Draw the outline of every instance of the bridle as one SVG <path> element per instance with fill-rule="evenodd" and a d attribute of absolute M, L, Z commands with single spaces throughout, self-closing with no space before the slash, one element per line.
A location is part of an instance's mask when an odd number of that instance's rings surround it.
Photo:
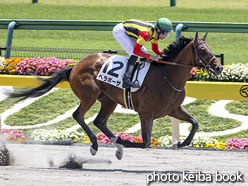
<path fill-rule="evenodd" d="M 200 42 L 195 45 L 193 41 L 194 57 L 194 66 L 198 66 L 196 67 L 201 68 L 207 71 L 209 75 L 210 74 L 215 72 L 214 71 L 210 66 L 210 65 L 216 58 L 213 53 L 212 53 L 210 48 L 206 45 L 205 44 L 205 48 L 208 50 L 208 54 L 211 53 L 210 57 L 208 57 L 209 55 L 207 57 L 208 61 L 203 57 L 200 55 L 199 55 L 198 51 L 198 47 L 206 42 L 204 41 L 202 41 Z M 200 63 L 200 65 L 197 65 L 197 63 Z"/>
<path fill-rule="evenodd" d="M 161 63 L 166 64 L 178 66 L 187 67 L 194 68 L 192 67 L 202 68 L 208 72 L 214 72 L 214 71 L 210 66 L 210 64 L 217 58 L 213 55 L 215 54 L 211 54 L 211 56 L 207 58 L 210 58 L 211 59 L 207 62 L 198 52 L 199 48 L 198 48 L 201 44 L 205 43 L 205 41 L 201 41 L 203 42 L 199 42 L 196 46 L 193 41 L 193 45 L 194 55 L 193 65 L 189 65 L 181 64 L 173 62 L 165 61 L 156 61 L 157 63 Z M 207 48 L 210 53 L 212 53 L 209 47 L 208 48 L 205 44 L 205 48 Z M 155 60 L 147 60 L 147 62 L 151 62 Z M 199 65 L 196 64 L 199 63 Z"/>
<path fill-rule="evenodd" d="M 194 68 L 193 67 L 201 68 L 207 71 L 209 75 L 210 75 L 215 72 L 210 66 L 210 65 L 216 58 L 213 53 L 212 53 L 210 48 L 206 45 L 204 45 L 207 50 L 208 50 L 208 54 L 205 58 L 199 54 L 198 50 L 200 50 L 199 47 L 201 45 L 205 43 L 204 39 L 203 41 L 202 39 L 201 42 L 200 42 L 195 45 L 194 42 L 194 40 L 192 46 L 193 46 L 194 54 L 193 66 L 191 65 L 186 65 L 173 62 L 163 61 L 156 61 L 158 62 L 162 73 L 165 79 L 168 83 L 175 91 L 179 91 L 179 92 L 184 90 L 184 86 L 182 89 L 179 89 L 175 88 L 164 74 L 161 67 L 160 63 L 172 65 L 186 67 Z M 209 53 L 211 54 L 209 58 Z M 198 62 L 199 64 L 199 65 L 197 64 Z M 209 59 L 208 61 L 206 60 Z"/>

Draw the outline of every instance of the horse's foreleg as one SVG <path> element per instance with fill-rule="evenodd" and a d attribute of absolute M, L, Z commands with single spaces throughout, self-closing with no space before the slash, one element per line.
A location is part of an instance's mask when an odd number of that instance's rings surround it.
<path fill-rule="evenodd" d="M 177 119 L 189 122 L 192 124 L 192 128 L 188 136 L 182 143 L 180 142 L 175 143 L 172 147 L 173 149 L 177 149 L 182 147 L 190 145 L 191 142 L 195 134 L 198 129 L 198 121 L 189 114 L 183 106 L 179 106 L 176 110 L 169 114 L 169 116 L 173 117 Z"/>
<path fill-rule="evenodd" d="M 117 103 L 115 102 L 107 96 L 103 94 L 100 95 L 98 100 L 101 102 L 101 108 L 99 113 L 94 121 L 94 125 L 100 129 L 111 141 L 117 148 L 116 155 L 117 159 L 121 160 L 123 155 L 123 150 L 121 145 L 117 143 L 116 144 L 117 138 L 107 127 L 107 121 L 109 117 L 113 112 L 115 109 L 117 105 Z"/>
<path fill-rule="evenodd" d="M 102 131 L 109 139 L 111 138 L 115 138 L 115 135 L 106 127 L 107 121 L 110 116 L 114 111 L 117 105 L 117 103 L 115 102 L 107 96 L 103 94 L 102 93 L 99 99 L 98 99 L 101 103 L 101 108 L 97 116 L 94 121 L 94 125 Z"/>
<path fill-rule="evenodd" d="M 73 117 L 84 130 L 86 132 L 92 143 L 92 145 L 90 151 L 92 155 L 95 155 L 98 149 L 97 139 L 93 132 L 91 130 L 88 126 L 84 121 L 84 116 L 87 110 L 85 112 L 85 108 L 83 108 L 81 104 L 80 104 L 76 111 L 73 113 Z"/>
<path fill-rule="evenodd" d="M 109 117 L 114 111 L 117 105 L 117 103 L 115 102 L 107 96 L 102 94 L 99 100 L 101 103 L 101 109 L 96 118 L 94 121 L 94 125 L 102 131 L 111 141 L 116 147 L 117 149 L 115 155 L 117 158 L 117 159 L 121 160 L 123 155 L 123 150 L 121 145 L 117 143 L 116 144 L 117 138 L 107 127 L 107 121 Z"/>

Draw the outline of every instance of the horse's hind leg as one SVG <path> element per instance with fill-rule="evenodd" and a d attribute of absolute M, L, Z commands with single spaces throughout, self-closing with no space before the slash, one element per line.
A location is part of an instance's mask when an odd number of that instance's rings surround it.
<path fill-rule="evenodd" d="M 143 143 L 131 142 L 127 140 L 122 140 L 119 136 L 116 142 L 120 144 L 126 146 L 124 147 L 137 148 L 146 148 L 150 146 L 151 136 L 152 128 L 153 124 L 153 120 L 152 116 L 146 113 L 139 113 L 141 124 L 141 129 L 142 133 Z"/>
<path fill-rule="evenodd" d="M 109 117 L 113 112 L 115 109 L 117 105 L 117 103 L 115 102 L 107 96 L 103 94 L 100 95 L 98 100 L 101 102 L 101 108 L 99 113 L 94 121 L 94 125 L 100 129 L 111 141 L 117 148 L 116 155 L 116 156 L 119 160 L 122 159 L 123 154 L 123 150 L 121 145 L 116 143 L 117 139 L 117 138 L 107 127 L 107 121 Z"/>
<path fill-rule="evenodd" d="M 177 149 L 186 146 L 190 145 L 191 142 L 195 134 L 198 129 L 198 121 L 189 114 L 183 106 L 179 106 L 176 110 L 169 114 L 169 116 L 173 117 L 177 119 L 189 122 L 192 124 L 192 128 L 187 138 L 181 143 L 180 142 L 173 144 L 172 148 L 175 149 Z"/>
<path fill-rule="evenodd" d="M 92 143 L 92 145 L 90 151 L 92 155 L 95 155 L 98 149 L 97 139 L 93 132 L 91 130 L 85 122 L 84 119 L 84 115 L 93 104 L 92 105 L 91 104 L 89 108 L 84 108 L 82 105 L 82 101 L 81 103 L 77 109 L 73 114 L 73 117 L 84 130 L 86 132 Z"/>

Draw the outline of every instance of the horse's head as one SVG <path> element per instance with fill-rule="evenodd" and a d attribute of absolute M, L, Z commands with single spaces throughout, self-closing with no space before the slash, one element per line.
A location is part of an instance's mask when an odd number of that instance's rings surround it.
<path fill-rule="evenodd" d="M 198 32 L 197 32 L 194 40 L 193 41 L 194 59 L 194 66 L 204 69 L 209 73 L 213 73 L 214 75 L 218 75 L 222 73 L 223 67 L 216 58 L 214 54 L 212 53 L 211 49 L 207 44 L 205 41 L 207 36 L 208 32 L 201 38 L 198 38 Z"/>

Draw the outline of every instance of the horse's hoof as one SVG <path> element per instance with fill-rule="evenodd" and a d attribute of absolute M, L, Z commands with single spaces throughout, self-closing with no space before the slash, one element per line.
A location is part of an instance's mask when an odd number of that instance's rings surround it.
<path fill-rule="evenodd" d="M 117 149 L 115 154 L 118 160 L 121 160 L 123 156 L 123 149 L 119 149 L 118 151 Z"/>
<path fill-rule="evenodd" d="M 172 147 L 173 150 L 178 150 L 179 148 L 179 142 L 177 142 L 173 144 Z"/>
<path fill-rule="evenodd" d="M 94 156 L 95 155 L 97 151 L 92 147 L 90 149 L 91 154 Z"/>

